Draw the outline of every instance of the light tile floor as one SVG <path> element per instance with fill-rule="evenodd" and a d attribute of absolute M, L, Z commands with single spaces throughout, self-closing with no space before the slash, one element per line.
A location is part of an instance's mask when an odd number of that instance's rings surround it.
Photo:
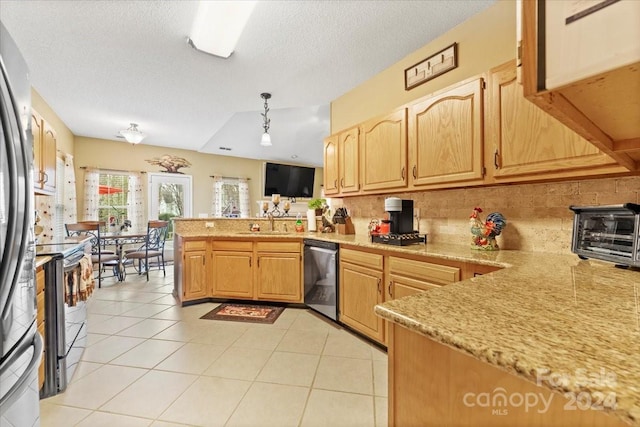
<path fill-rule="evenodd" d="M 158 271 L 151 272 L 149 282 L 142 276 L 129 274 L 123 284 L 108 278 L 92 296 L 88 304 L 88 346 L 68 388 L 64 393 L 41 401 L 41 426 L 119 426 L 270 426 L 367 427 L 387 426 L 387 354 L 335 324 L 307 310 L 287 308 L 273 325 L 269 325 L 203 320 L 198 318 L 216 307 L 212 302 L 181 308 L 172 298 L 173 270 L 169 266 L 166 278 Z"/>

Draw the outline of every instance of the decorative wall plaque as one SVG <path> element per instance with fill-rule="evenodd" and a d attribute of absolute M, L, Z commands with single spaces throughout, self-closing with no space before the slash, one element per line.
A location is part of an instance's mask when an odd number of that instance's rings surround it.
<path fill-rule="evenodd" d="M 409 90 L 434 78 L 448 71 L 457 67 L 457 43 L 453 43 L 452 45 L 408 68 L 404 70 L 405 76 L 405 90 Z"/>

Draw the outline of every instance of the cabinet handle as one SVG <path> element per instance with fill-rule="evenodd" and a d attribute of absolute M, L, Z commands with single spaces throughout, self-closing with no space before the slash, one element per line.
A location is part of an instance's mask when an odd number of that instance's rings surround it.
<path fill-rule="evenodd" d="M 338 179 L 334 180 L 334 188 L 336 188 L 337 190 L 338 186 L 338 180 L 336 180 Z"/>
<path fill-rule="evenodd" d="M 202 257 L 203 265 L 204 267 L 205 263 L 206 257 Z"/>
<path fill-rule="evenodd" d="M 393 297 L 392 290 L 392 283 L 394 282 L 390 281 L 388 285 L 388 292 L 391 297 Z"/>
<path fill-rule="evenodd" d="M 257 266 L 259 269 L 260 265 L 260 257 L 258 257 L 257 260 Z"/>
<path fill-rule="evenodd" d="M 343 189 L 344 187 L 344 178 L 341 178 L 340 183 L 340 185 Z"/>
<path fill-rule="evenodd" d="M 499 169 L 499 162 L 498 164 L 499 154 L 498 149 L 495 149 L 494 154 L 494 166 L 496 170 Z"/>
<path fill-rule="evenodd" d="M 401 176 L 404 181 L 405 178 L 405 167 L 403 167 L 401 171 Z"/>
<path fill-rule="evenodd" d="M 418 178 L 417 177 L 417 165 L 414 165 L 413 167 L 412 174 L 414 179 Z"/>
<path fill-rule="evenodd" d="M 48 182 L 48 174 L 46 172 L 42 172 L 43 178 L 42 182 L 44 183 Z"/>
<path fill-rule="evenodd" d="M 381 294 L 382 292 L 381 285 L 382 279 L 380 278 L 379 277 L 377 283 L 378 293 Z"/>
<path fill-rule="evenodd" d="M 252 259 L 250 256 L 249 261 L 249 267 L 253 266 L 252 265 Z"/>

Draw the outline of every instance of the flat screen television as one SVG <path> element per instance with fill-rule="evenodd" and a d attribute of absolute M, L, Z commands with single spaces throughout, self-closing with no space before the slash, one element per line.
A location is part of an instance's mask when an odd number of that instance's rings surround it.
<path fill-rule="evenodd" d="M 264 196 L 270 196 L 273 194 L 279 194 L 285 197 L 312 197 L 314 185 L 315 168 L 265 162 L 265 177 Z"/>

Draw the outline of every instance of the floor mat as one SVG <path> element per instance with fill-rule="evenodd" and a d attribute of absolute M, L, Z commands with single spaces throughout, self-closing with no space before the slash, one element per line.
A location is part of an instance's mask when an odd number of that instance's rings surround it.
<path fill-rule="evenodd" d="M 201 319 L 235 321 L 239 322 L 260 323 L 272 324 L 284 310 L 284 307 L 279 307 L 259 305 L 231 304 L 224 303 L 202 316 Z"/>

